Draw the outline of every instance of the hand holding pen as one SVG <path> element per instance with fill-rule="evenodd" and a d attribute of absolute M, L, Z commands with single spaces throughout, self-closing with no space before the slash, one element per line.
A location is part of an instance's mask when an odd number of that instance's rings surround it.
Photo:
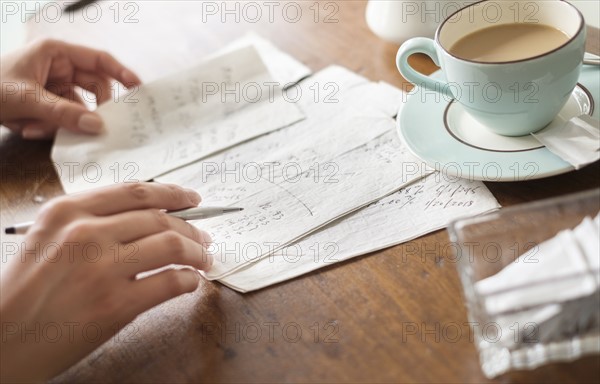
<path fill-rule="evenodd" d="M 75 363 L 107 340 L 141 313 L 165 301 L 182 294 L 195 291 L 200 281 L 198 270 L 210 270 L 212 259 L 206 248 L 211 241 L 208 234 L 185 221 L 229 213 L 229 208 L 188 208 L 199 206 L 201 197 L 194 191 L 175 186 L 155 183 L 117 185 L 84 193 L 56 198 L 43 207 L 35 222 L 30 225 L 23 242 L 16 242 L 11 255 L 4 253 L 7 260 L 0 283 L 2 292 L 2 320 L 7 323 L 24 324 L 31 329 L 37 324 L 88 324 L 92 322 L 99 328 L 99 337 L 92 342 L 83 338 L 81 331 L 73 333 L 73 338 L 63 337 L 54 342 L 23 343 L 18 333 L 7 334 L 3 347 L 12 352 L 3 357 L 3 377 L 17 377 L 22 381 L 41 381 L 49 379 Z M 162 271 L 140 279 L 138 274 L 158 269 Z M 174 264 L 186 267 L 177 269 L 164 268 Z M 37 361 L 35 371 L 29 367 L 31 361 Z"/>
<path fill-rule="evenodd" d="M 238 212 L 243 211 L 243 208 L 225 207 L 197 207 L 178 211 L 166 212 L 167 215 L 187 221 L 202 220 Z M 5 234 L 18 234 L 16 235 L 25 234 L 36 222 L 31 221 L 13 225 L 13 226 L 5 228 Z"/>

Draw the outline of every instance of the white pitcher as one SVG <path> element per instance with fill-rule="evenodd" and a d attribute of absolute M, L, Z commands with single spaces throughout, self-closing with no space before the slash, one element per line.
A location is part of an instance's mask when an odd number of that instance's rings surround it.
<path fill-rule="evenodd" d="M 369 0 L 367 7 L 366 14 L 367 23 L 372 31 L 384 40 L 399 44 L 413 37 L 424 37 L 433 38 L 437 27 L 444 19 L 450 16 L 461 8 L 475 1 L 461 0 L 456 1 L 450 0 L 416 0 L 412 1 L 404 0 Z"/>

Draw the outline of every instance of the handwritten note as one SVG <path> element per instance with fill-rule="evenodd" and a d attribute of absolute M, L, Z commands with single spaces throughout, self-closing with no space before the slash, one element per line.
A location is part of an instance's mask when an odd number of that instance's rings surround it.
<path fill-rule="evenodd" d="M 241 213 L 193 223 L 210 232 L 214 241 L 215 266 L 207 276 L 242 292 L 258 289 L 346 259 L 409 240 L 442 227 L 456 217 L 477 214 L 499 207 L 483 184 L 445 180 L 408 152 L 397 136 L 394 117 L 402 100 L 402 93 L 390 85 L 372 82 L 346 69 L 335 66 L 329 67 L 293 86 L 288 86 L 311 72 L 307 68 L 260 38 L 250 37 L 235 43 L 191 69 L 153 82 L 100 108 L 108 129 L 104 136 L 92 140 L 60 131 L 53 150 L 53 158 L 57 165 L 71 172 L 60 172 L 65 191 L 74 192 L 115 182 L 154 179 L 159 182 L 171 182 L 198 190 L 203 196 L 205 205 L 239 205 L 246 209 Z"/>
<path fill-rule="evenodd" d="M 277 82 L 287 88 L 312 74 L 312 71 L 308 67 L 285 52 L 277 48 L 274 44 L 255 33 L 249 32 L 248 34 L 232 42 L 209 57 L 210 58 L 220 56 L 248 46 L 252 46 L 258 51 L 274 81 Z"/>
<path fill-rule="evenodd" d="M 61 130 L 57 136 L 52 154 L 53 160 L 60 170 L 59 174 L 64 188 L 69 193 L 124 181 L 144 181 L 242 142 L 300 121 L 305 117 L 297 105 L 286 100 L 278 83 L 273 80 L 261 58 L 253 46 L 246 46 L 212 58 L 191 69 L 157 80 L 98 108 L 97 112 L 103 117 L 107 131 L 101 136 L 94 138 Z M 118 172 L 127 169 L 132 172 Z"/>
<path fill-rule="evenodd" d="M 238 291 L 247 292 L 260 289 L 342 261 L 412 240 L 427 233 L 443 228 L 451 221 L 457 218 L 481 214 L 499 208 L 499 204 L 482 183 L 463 180 L 447 180 L 440 173 L 435 173 L 403 189 L 333 223 L 319 231 L 235 273 L 220 280 L 224 284 Z"/>
<path fill-rule="evenodd" d="M 411 156 L 397 138 L 393 117 L 402 98 L 400 91 L 386 84 L 374 83 L 343 68 L 329 67 L 300 83 L 300 90 L 306 94 L 317 86 L 329 83 L 337 86 L 335 97 L 338 102 L 326 103 L 312 97 L 300 99 L 299 106 L 306 112 L 307 118 L 287 128 L 274 132 L 160 177 L 157 181 L 178 183 L 201 191 L 207 205 L 242 205 L 247 209 L 240 214 L 194 223 L 212 234 L 215 243 L 212 250 L 217 256 L 215 265 L 208 276 L 240 291 L 251 291 L 288 279 L 335 262 L 396 244 L 443 227 L 453 218 L 486 212 L 499 206 L 482 183 L 449 182 L 440 175 L 409 187 L 368 207 L 364 207 L 431 173 L 425 165 Z M 293 249 L 301 262 L 289 263 L 286 257 Z M 315 252 L 322 257 L 316 264 L 313 258 Z M 348 220 L 335 221 L 350 213 Z"/>
<path fill-rule="evenodd" d="M 210 273 L 209 278 L 221 278 L 316 230 L 341 216 L 360 208 L 423 176 L 418 172 L 408 175 L 403 171 L 406 164 L 420 164 L 401 145 L 394 131 L 395 123 L 391 116 L 401 96 L 400 91 L 384 84 L 373 83 L 341 67 L 330 67 L 301 84 L 301 92 L 313 89 L 318 85 L 333 84 L 336 93 L 328 99 L 309 97 L 300 101 L 303 110 L 307 111 L 307 119 L 288 128 L 257 139 L 231 150 L 180 169 L 157 179 L 162 182 L 173 182 L 197 189 L 205 196 L 205 204 L 235 204 L 245 207 L 245 211 L 240 214 L 198 222 L 197 225 L 210 231 L 217 247 L 217 260 Z"/>
<path fill-rule="evenodd" d="M 299 84 L 298 89 L 291 91 L 305 96 L 297 100 L 301 109 L 310 113 L 306 119 L 284 129 L 273 132 L 171 172 L 156 179 L 157 181 L 181 184 L 197 190 L 202 193 L 207 204 L 229 205 L 252 193 L 257 192 L 266 184 L 261 184 L 261 178 L 277 183 L 285 179 L 296 179 L 299 173 L 312 170 L 314 178 L 315 165 L 321 164 L 324 168 L 319 176 L 325 178 L 331 178 L 335 172 L 335 165 L 329 161 L 334 157 L 372 140 L 390 129 L 390 117 L 394 115 L 402 96 L 399 90 L 384 83 L 374 83 L 341 67 L 333 66 L 325 69 Z M 315 97 L 317 90 L 322 89 L 326 84 L 335 85 L 335 92 L 331 95 Z"/>
<path fill-rule="evenodd" d="M 405 162 L 415 162 L 414 158 L 402 147 L 394 130 L 394 123 L 392 119 L 374 117 L 369 124 L 373 125 L 382 122 L 388 122 L 388 132 L 363 145 L 330 160 L 330 164 L 334 164 L 337 173 L 330 178 L 321 176 L 327 171 L 321 164 L 313 171 L 304 172 L 297 180 L 285 180 L 276 184 L 266 181 L 259 191 L 235 203 L 246 208 L 238 215 L 207 220 L 198 224 L 210 231 L 217 247 L 216 261 L 208 275 L 211 279 L 223 278 L 250 263 L 260 260 L 276 250 L 284 247 L 315 231 L 340 217 L 365 206 L 397 190 L 404 185 L 420 178 L 420 174 L 405 174 L 401 171 Z M 232 244 L 241 245 L 240 252 L 229 253 Z"/>

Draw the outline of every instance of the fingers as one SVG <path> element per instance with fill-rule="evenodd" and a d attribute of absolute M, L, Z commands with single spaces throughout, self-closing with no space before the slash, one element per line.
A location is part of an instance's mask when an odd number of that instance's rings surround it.
<path fill-rule="evenodd" d="M 60 96 L 69 100 L 77 103 L 83 105 L 85 105 L 85 103 L 73 84 L 69 84 L 68 86 L 64 87 L 62 91 L 59 95 Z"/>
<path fill-rule="evenodd" d="M 140 78 L 108 53 L 80 46 L 53 40 L 40 42 L 30 53 L 27 61 L 38 64 L 20 74 L 21 87 L 13 87 L 3 102 L 5 106 L 10 104 L 10 108 L 3 108 L 1 116 L 3 120 L 12 120 L 25 119 L 38 120 L 46 124 L 37 124 L 27 129 L 23 126 L 16 127 L 15 131 L 22 131 L 26 139 L 38 139 L 52 136 L 58 127 L 63 127 L 74 132 L 93 134 L 101 133 L 105 125 L 98 114 L 89 111 L 74 95 L 73 83 L 87 90 L 94 93 L 99 104 L 110 99 L 110 79 L 114 79 L 128 86 L 141 84 Z M 34 90 L 35 100 L 24 96 L 29 94 L 28 89 Z"/>
<path fill-rule="evenodd" d="M 48 139 L 52 138 L 60 127 L 57 123 L 50 121 L 42 120 L 24 119 L 21 124 L 21 130 L 23 138 L 30 140 L 35 140 Z M 79 94 L 78 94 L 73 86 L 63 87 L 59 96 L 54 95 L 54 98 L 62 97 L 70 101 L 81 105 L 85 105 L 83 100 Z"/>
<path fill-rule="evenodd" d="M 95 74 L 90 72 L 80 71 L 76 71 L 74 77 L 74 82 L 85 90 L 94 94 L 96 98 L 96 103 L 101 104 L 111 99 L 111 88 L 109 80 L 104 76 Z"/>
<path fill-rule="evenodd" d="M 192 190 L 182 188 L 178 186 L 158 183 L 127 183 L 107 187 L 91 192 L 74 195 L 73 198 L 81 202 L 81 206 L 89 212 L 95 215 L 104 216 L 111 215 L 123 212 L 154 208 L 157 209 L 176 210 L 195 207 L 200 203 L 201 199 L 198 193 Z"/>
<path fill-rule="evenodd" d="M 64 44 L 65 51 L 69 58 L 76 68 L 85 72 L 95 73 L 99 75 L 106 75 L 117 80 L 126 86 L 131 86 L 140 85 L 141 81 L 138 76 L 118 61 L 109 53 L 77 45 L 69 44 Z"/>
<path fill-rule="evenodd" d="M 47 124 L 39 120 L 25 119 L 20 119 L 4 123 L 2 124 L 15 133 L 22 135 L 23 138 L 29 140 L 33 140 L 50 139 L 54 134 L 57 128 L 52 124 Z"/>
<path fill-rule="evenodd" d="M 181 219 L 170 216 L 164 212 L 154 209 L 143 210 L 127 212 L 101 218 L 102 227 L 106 228 L 106 232 L 112 233 L 116 241 L 123 243 L 127 243 L 162 232 L 170 230 L 174 231 L 200 244 L 206 245 L 212 241 L 207 233 L 198 229 L 192 225 Z"/>
<path fill-rule="evenodd" d="M 41 98 L 38 103 L 31 103 L 28 115 L 32 118 L 40 120 L 47 124 L 66 128 L 72 131 L 93 134 L 99 134 L 103 129 L 103 123 L 100 117 L 96 114 L 89 111 L 82 103 L 62 97 L 56 96 L 51 99 L 47 98 Z"/>
<path fill-rule="evenodd" d="M 165 231 L 136 241 L 125 246 L 134 249 L 131 253 L 130 262 L 123 264 L 124 270 L 129 276 L 134 277 L 139 273 L 153 270 L 173 264 L 194 267 L 192 268 L 208 271 L 212 265 L 213 258 L 202 245 L 174 231 Z"/>
<path fill-rule="evenodd" d="M 131 311 L 138 314 L 147 310 L 163 302 L 183 294 L 195 291 L 199 285 L 200 277 L 197 272 L 187 269 L 173 269 L 158 273 L 149 277 L 138 280 L 132 283 L 131 292 L 132 296 L 139 299 L 133 300 Z"/>
<path fill-rule="evenodd" d="M 29 140 L 46 140 L 52 138 L 55 134 L 58 127 L 56 125 L 37 120 L 39 121 L 32 121 L 28 123 L 23 125 L 22 131 L 21 133 L 23 138 Z"/>
<path fill-rule="evenodd" d="M 21 121 L 17 120 L 16 121 L 4 122 L 1 124 L 3 125 L 13 132 L 17 134 L 19 134 L 21 133 L 23 128 L 23 124 Z"/>

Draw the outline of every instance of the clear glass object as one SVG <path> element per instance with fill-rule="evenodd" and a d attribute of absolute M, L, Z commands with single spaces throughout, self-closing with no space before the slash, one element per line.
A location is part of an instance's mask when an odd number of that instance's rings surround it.
<path fill-rule="evenodd" d="M 531 369 L 547 363 L 574 360 L 585 355 L 600 352 L 600 304 L 597 291 L 585 302 L 589 312 L 584 320 L 575 316 L 567 317 L 569 324 L 558 327 L 561 331 L 540 338 L 532 328 L 531 337 L 525 340 L 528 332 L 521 333 L 519 342 L 504 343 L 498 332 L 517 332 L 517 328 L 508 330 L 491 324 L 498 324 L 498 317 L 489 313 L 484 304 L 484 298 L 475 290 L 475 285 L 479 280 L 494 275 L 531 248 L 555 236 L 564 229 L 573 229 L 586 217 L 594 218 L 600 210 L 600 189 L 503 209 L 488 215 L 455 221 L 448 228 L 456 259 L 456 264 L 462 283 L 470 323 L 474 336 L 474 341 L 479 353 L 481 368 L 487 377 L 492 378 L 511 370 Z M 557 281 L 547 281 L 547 289 L 551 292 Z M 519 315 L 527 316 L 526 310 L 517 308 L 515 312 L 522 311 Z"/>

